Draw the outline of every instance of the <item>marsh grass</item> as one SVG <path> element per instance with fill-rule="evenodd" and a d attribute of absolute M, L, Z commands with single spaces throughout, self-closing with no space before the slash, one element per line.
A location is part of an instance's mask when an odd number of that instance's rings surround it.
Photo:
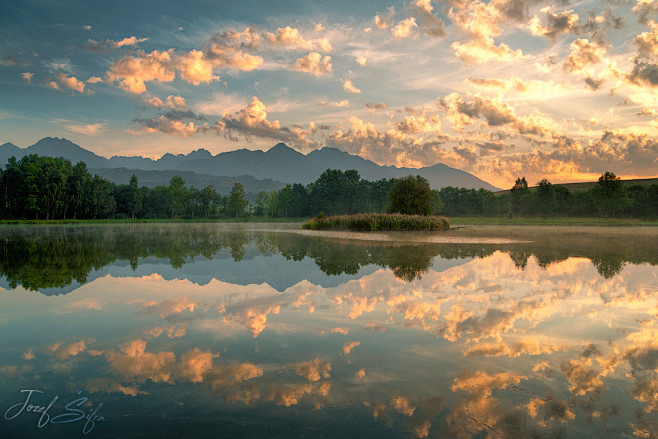
<path fill-rule="evenodd" d="M 446 230 L 451 226 L 447 218 L 438 216 L 409 215 L 399 214 L 354 214 L 350 215 L 325 216 L 321 215 L 311 219 L 302 224 L 302 228 L 312 230 L 341 230 L 364 231 L 412 231 L 425 230 L 429 231 Z"/>

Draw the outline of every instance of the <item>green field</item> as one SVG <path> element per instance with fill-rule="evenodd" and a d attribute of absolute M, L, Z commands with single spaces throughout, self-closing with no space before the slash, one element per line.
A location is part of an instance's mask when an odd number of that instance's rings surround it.
<path fill-rule="evenodd" d="M 597 183 L 597 180 L 592 182 L 580 182 L 576 183 L 554 184 L 554 186 L 562 186 L 567 188 L 571 192 L 582 192 L 591 190 Z M 646 179 L 639 179 L 621 180 L 623 184 L 627 187 L 636 185 L 645 186 L 650 186 L 654 184 L 658 184 L 658 178 L 648 178 Z M 498 196 L 508 194 L 510 190 L 505 190 L 501 191 L 495 192 L 493 193 Z M 528 189 L 532 190 L 536 189 L 536 186 L 529 186 Z"/>

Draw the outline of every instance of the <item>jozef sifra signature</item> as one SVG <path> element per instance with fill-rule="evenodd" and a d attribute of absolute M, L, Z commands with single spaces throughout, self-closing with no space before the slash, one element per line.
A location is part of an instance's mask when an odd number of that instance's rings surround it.
<path fill-rule="evenodd" d="M 11 421 L 21 415 L 31 413 L 39 416 L 37 423 L 37 428 L 42 428 L 49 424 L 64 424 L 85 421 L 84 425 L 81 432 L 86 435 L 93 430 L 97 423 L 105 421 L 104 416 L 98 414 L 104 402 L 100 403 L 87 412 L 75 407 L 80 407 L 89 400 L 87 397 L 81 397 L 67 403 L 64 408 L 64 413 L 54 415 L 50 411 L 55 410 L 54 406 L 59 397 L 55 395 L 47 405 L 40 405 L 32 402 L 31 398 L 34 393 L 42 394 L 45 392 L 39 390 L 32 389 L 28 390 L 21 390 L 21 393 L 26 393 L 27 395 L 23 401 L 9 407 L 4 414 L 4 420 Z"/>

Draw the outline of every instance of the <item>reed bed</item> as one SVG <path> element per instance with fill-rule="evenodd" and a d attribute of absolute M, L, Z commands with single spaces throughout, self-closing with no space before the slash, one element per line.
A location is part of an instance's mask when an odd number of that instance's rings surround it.
<path fill-rule="evenodd" d="M 440 216 L 407 215 L 401 214 L 354 214 L 352 215 L 346 215 L 326 216 L 320 215 L 307 221 L 302 224 L 302 228 L 312 230 L 341 230 L 364 231 L 430 231 L 447 230 L 450 226 L 448 219 Z"/>

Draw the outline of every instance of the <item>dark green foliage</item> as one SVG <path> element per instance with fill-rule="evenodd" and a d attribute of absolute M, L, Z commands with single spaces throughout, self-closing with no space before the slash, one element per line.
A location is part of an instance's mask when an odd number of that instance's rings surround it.
<path fill-rule="evenodd" d="M 590 192 L 595 205 L 598 211 L 606 218 L 610 215 L 627 207 L 631 204 L 626 188 L 618 177 L 612 172 L 606 171 L 598 180 L 598 182 Z"/>
<path fill-rule="evenodd" d="M 391 206 L 388 194 L 393 194 L 398 207 L 391 211 L 456 216 L 482 216 L 493 217 L 501 215 L 580 217 L 591 217 L 599 213 L 606 217 L 612 214 L 633 218 L 658 218 L 658 185 L 623 187 L 615 175 L 607 171 L 590 192 L 580 191 L 570 192 L 568 188 L 542 180 L 535 189 L 528 188 L 524 178 L 518 178 L 509 194 L 496 195 L 486 190 L 448 187 L 432 191 L 424 178 L 410 176 L 403 179 L 385 179 L 374 181 L 362 180 L 357 171 L 327 170 L 314 182 L 305 187 L 301 184 L 288 185 L 279 191 L 249 194 L 237 183 L 228 196 L 219 195 L 210 185 L 202 189 L 185 186 L 185 181 L 179 176 L 172 177 L 169 185 L 152 188 L 140 187 L 134 174 L 129 184 L 117 185 L 89 173 L 83 161 L 72 166 L 67 159 L 28 155 L 18 160 L 10 157 L 4 170 L 0 169 L 0 218 L 7 219 L 194 218 L 244 218 L 251 215 L 273 218 L 303 218 L 323 212 L 329 215 L 384 212 Z"/>
<path fill-rule="evenodd" d="M 387 211 L 391 213 L 397 213 L 409 215 L 431 215 L 435 209 L 432 192 L 429 184 L 427 180 L 418 174 L 416 177 L 410 176 L 396 180 L 388 193 L 388 197 L 389 203 Z"/>

